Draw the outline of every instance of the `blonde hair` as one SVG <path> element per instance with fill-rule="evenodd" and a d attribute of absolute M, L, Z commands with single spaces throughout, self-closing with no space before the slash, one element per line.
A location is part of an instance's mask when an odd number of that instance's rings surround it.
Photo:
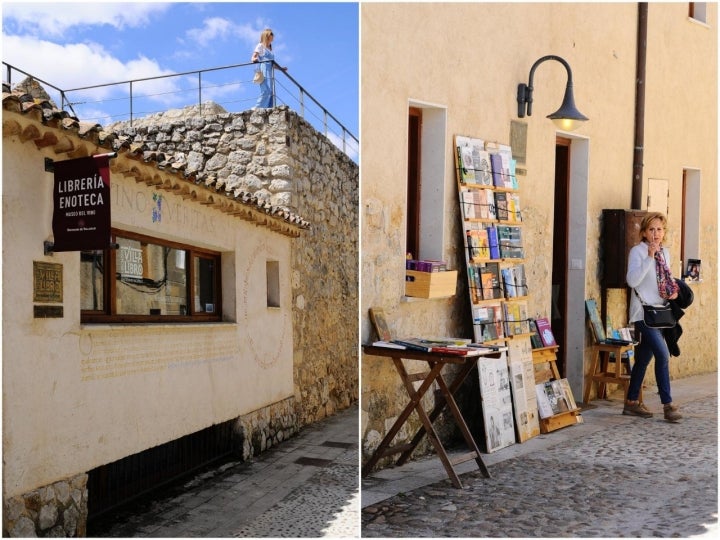
<path fill-rule="evenodd" d="M 658 212 L 652 212 L 645 216 L 641 222 L 639 233 L 640 238 L 641 242 L 644 238 L 644 234 L 648 229 L 653 221 L 657 219 L 661 222 L 664 229 L 667 229 L 667 220 L 666 216 L 662 213 Z"/>
<path fill-rule="evenodd" d="M 270 49 L 272 49 L 272 45 L 270 42 L 270 36 L 274 36 L 273 31 L 269 28 L 265 28 L 267 29 L 263 30 L 260 36 L 260 43 L 261 43 L 266 47 Z"/>

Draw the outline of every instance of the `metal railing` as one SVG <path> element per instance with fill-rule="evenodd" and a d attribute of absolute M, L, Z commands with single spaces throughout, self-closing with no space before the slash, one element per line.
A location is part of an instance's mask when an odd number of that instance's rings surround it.
<path fill-rule="evenodd" d="M 139 118 L 173 109 L 197 105 L 199 114 L 211 101 L 229 112 L 238 112 L 253 108 L 258 97 L 258 86 L 252 83 L 252 77 L 258 64 L 248 63 L 206 69 L 69 89 L 63 89 L 4 62 L 4 82 L 12 88 L 14 72 L 42 83 L 44 89 L 62 110 L 67 110 L 80 120 L 95 122 L 103 126 L 109 126 L 117 122 L 133 121 Z M 359 140 L 343 124 L 324 107 L 291 76 L 281 69 L 274 69 L 278 65 L 273 62 L 273 75 L 270 82 L 275 105 L 286 105 L 295 111 L 353 160 L 357 161 L 359 156 Z"/>

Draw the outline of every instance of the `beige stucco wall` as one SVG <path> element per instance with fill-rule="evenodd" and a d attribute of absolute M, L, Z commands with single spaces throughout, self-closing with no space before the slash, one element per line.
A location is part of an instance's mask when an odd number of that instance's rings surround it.
<path fill-rule="evenodd" d="M 14 136 L 3 139 L 3 497 L 22 493 L 252 411 L 293 396 L 293 346 L 291 278 L 290 274 L 291 238 L 163 191 L 163 221 L 152 222 L 152 189 L 130 177 L 113 174 L 113 227 L 222 251 L 223 279 L 231 284 L 223 298 L 223 322 L 214 324 L 166 325 L 80 325 L 80 260 L 77 251 L 43 256 L 43 242 L 52 236 L 52 174 L 44 172 L 43 157 L 60 158 Z M 63 319 L 33 319 L 33 260 L 63 264 Z M 265 261 L 279 261 L 281 308 L 266 308 Z"/>
<path fill-rule="evenodd" d="M 529 69 L 538 58 L 550 54 L 561 56 L 572 66 L 576 105 L 591 120 L 571 135 L 580 147 L 587 148 L 587 202 L 584 210 L 585 250 L 569 254 L 582 262 L 582 269 L 569 272 L 581 285 L 574 301 L 600 297 L 599 260 L 600 217 L 604 208 L 630 208 L 632 192 L 637 3 L 497 4 L 410 4 L 374 3 L 362 5 L 362 75 L 361 292 L 362 342 L 373 339 L 367 308 L 383 305 L 396 335 L 466 335 L 470 333 L 467 291 L 461 286 L 455 299 L 409 300 L 403 297 L 404 285 L 408 107 L 417 103 L 445 113 L 444 184 L 435 204 L 443 206 L 443 255 L 453 268 L 463 269 L 452 143 L 454 135 L 466 135 L 509 144 L 511 120 L 517 120 L 516 86 L 527 82 Z M 670 363 L 673 377 L 717 369 L 716 267 L 717 221 L 717 7 L 708 3 L 708 27 L 687 19 L 687 4 L 650 4 L 649 22 L 644 191 L 649 177 L 672 178 L 670 193 L 671 237 L 674 259 L 679 259 L 678 233 L 681 196 L 678 184 L 684 166 L 702 169 L 703 187 L 701 240 L 705 281 L 695 286 L 697 303 L 685 319 L 682 360 Z M 523 120 L 527 125 L 527 174 L 519 177 L 524 223 L 525 264 L 531 290 L 530 312 L 533 316 L 548 315 L 551 299 L 552 249 L 554 161 L 556 127 L 544 117 L 559 108 L 566 80 L 565 69 L 557 62 L 545 62 L 536 70 L 533 116 Z M 375 447 L 408 399 L 390 362 L 365 355 L 362 359 L 362 436 L 365 455 Z M 568 322 L 568 331 L 584 344 L 570 361 L 587 371 L 590 352 L 585 320 L 582 315 Z M 617 322 L 625 318 L 623 299 L 611 299 L 611 312 Z M 411 427 L 419 423 L 411 416 Z"/>

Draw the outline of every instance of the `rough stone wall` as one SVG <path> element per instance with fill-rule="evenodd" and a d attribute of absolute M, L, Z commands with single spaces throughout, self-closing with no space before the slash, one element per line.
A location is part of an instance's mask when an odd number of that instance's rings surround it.
<path fill-rule="evenodd" d="M 155 114 L 145 118 L 111 125 L 105 128 L 127 139 L 166 166 L 184 170 L 185 174 L 218 190 L 247 192 L 271 204 L 296 213 L 311 223 L 311 229 L 293 241 L 292 268 L 295 396 L 299 425 L 312 423 L 347 407 L 358 398 L 358 239 L 359 167 L 328 139 L 286 106 L 229 114 L 216 104 L 204 102 L 201 109 L 197 106 Z"/>
<path fill-rule="evenodd" d="M 295 409 L 295 401 L 294 397 L 271 405 L 238 418 L 237 423 L 243 439 L 242 459 L 246 460 L 263 452 L 281 443 L 296 434 L 299 430 L 298 419 Z"/>
<path fill-rule="evenodd" d="M 3 537 L 84 537 L 86 532 L 88 492 L 86 487 L 88 475 L 81 474 L 37 489 L 23 495 L 5 499 L 3 503 Z"/>
<path fill-rule="evenodd" d="M 358 229 L 359 167 L 326 138 L 300 117 L 294 114 L 289 116 L 290 153 L 296 190 L 296 212 L 312 223 L 312 229 L 293 241 L 292 257 L 293 261 L 294 335 L 294 378 L 301 425 L 312 423 L 347 407 L 359 398 L 358 320 L 359 248 Z"/>

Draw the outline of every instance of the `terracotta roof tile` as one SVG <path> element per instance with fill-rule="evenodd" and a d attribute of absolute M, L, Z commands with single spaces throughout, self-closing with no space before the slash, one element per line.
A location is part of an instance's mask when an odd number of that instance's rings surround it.
<path fill-rule="evenodd" d="M 310 223 L 300 216 L 284 208 L 272 205 L 252 194 L 241 190 L 228 191 L 224 190 L 224 181 L 219 181 L 215 176 L 186 174 L 188 164 L 186 159 L 148 150 L 144 143 L 132 142 L 129 136 L 108 131 L 99 124 L 81 121 L 67 112 L 56 108 L 50 100 L 35 96 L 23 90 L 11 91 L 7 84 L 3 82 L 2 106 L 3 110 L 22 114 L 40 122 L 46 127 L 66 131 L 82 140 L 87 141 L 109 151 L 114 151 L 128 159 L 138 161 L 173 177 L 170 189 L 202 204 L 209 204 L 223 208 L 227 205 L 243 204 L 246 210 L 228 208 L 231 213 L 252 221 L 259 221 L 258 213 L 271 218 L 270 222 L 260 223 L 289 236 L 298 236 L 298 229 L 310 229 Z M 56 145 L 56 152 L 73 152 L 74 145 L 70 142 L 63 144 L 57 134 L 48 131 L 41 133 L 38 128 L 21 130 L 21 140 L 34 140 L 38 148 Z M 148 177 L 148 173 L 133 167 L 120 166 L 122 172 L 159 188 L 156 182 Z M 292 230 L 284 230 L 272 222 L 277 220 L 292 226 Z M 210 193 L 222 194 L 223 199 L 217 200 Z M 3 119 L 3 133 L 8 135 Z M 202 189 L 206 194 L 196 192 L 197 188 Z M 33 90 L 36 96 L 40 92 Z M 182 183 L 190 185 L 184 187 Z"/>

